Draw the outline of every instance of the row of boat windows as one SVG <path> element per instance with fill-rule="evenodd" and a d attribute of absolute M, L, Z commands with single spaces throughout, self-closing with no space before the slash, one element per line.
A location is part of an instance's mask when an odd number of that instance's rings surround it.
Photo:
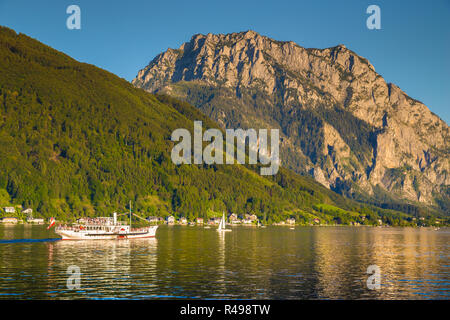
<path fill-rule="evenodd" d="M 89 231 L 99 230 L 106 231 L 111 231 L 112 228 L 110 227 L 94 226 L 84 226 L 79 229 L 81 229 Z"/>

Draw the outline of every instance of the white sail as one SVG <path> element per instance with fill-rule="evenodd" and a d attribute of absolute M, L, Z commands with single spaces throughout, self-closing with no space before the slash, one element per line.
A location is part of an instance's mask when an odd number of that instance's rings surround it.
<path fill-rule="evenodd" d="M 226 228 L 225 227 L 224 217 L 222 217 L 222 219 L 220 221 L 218 229 L 220 231 Z"/>
<path fill-rule="evenodd" d="M 217 231 L 231 231 L 230 229 L 226 229 L 226 226 L 225 213 L 223 213 L 223 217 L 222 217 L 218 227 Z"/>

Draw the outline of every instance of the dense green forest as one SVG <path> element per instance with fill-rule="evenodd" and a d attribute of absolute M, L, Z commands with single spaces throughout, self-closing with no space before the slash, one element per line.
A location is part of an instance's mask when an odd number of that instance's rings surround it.
<path fill-rule="evenodd" d="M 125 210 L 129 200 L 133 201 L 136 210 L 146 215 L 166 216 L 170 214 L 191 219 L 215 215 L 224 211 L 237 214 L 254 213 L 267 222 L 276 222 L 293 216 L 307 224 L 317 218 L 330 223 L 348 224 L 355 221 L 378 223 L 378 218 L 389 224 L 407 224 L 413 217 L 397 211 L 364 205 L 344 198 L 315 182 L 312 178 L 300 176 L 282 168 L 276 176 L 260 177 L 257 166 L 227 165 L 174 165 L 170 159 L 171 133 L 178 128 L 193 129 L 193 120 L 202 120 L 204 129 L 218 126 L 189 104 L 164 96 L 156 96 L 134 87 L 125 80 L 94 66 L 77 62 L 68 56 L 8 28 L 0 27 L 0 206 L 19 205 L 33 208 L 38 216 L 71 220 L 78 217 L 108 215 L 117 210 Z"/>

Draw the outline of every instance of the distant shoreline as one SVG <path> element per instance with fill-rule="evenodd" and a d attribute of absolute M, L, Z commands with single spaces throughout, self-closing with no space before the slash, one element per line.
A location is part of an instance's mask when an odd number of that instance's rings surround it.
<path fill-rule="evenodd" d="M 264 227 L 280 227 L 291 228 L 314 227 L 353 227 L 358 228 L 362 227 L 377 228 L 433 228 L 435 229 L 450 228 L 450 226 L 446 225 L 436 226 L 402 226 L 380 225 L 352 225 L 338 224 L 334 225 L 326 224 L 304 225 L 298 225 L 300 224 L 292 225 L 268 224 Z M 152 225 L 165 225 L 173 227 L 173 226 L 192 227 L 203 227 L 207 226 L 212 227 L 217 227 L 217 225 L 198 224 L 194 225 L 175 223 L 159 223 L 157 224 L 149 224 Z M 18 226 L 22 225 L 27 226 L 48 226 L 48 223 L 37 223 L 19 222 L 17 223 L 0 223 L 0 226 Z M 262 228 L 256 225 L 240 224 L 227 224 L 227 226 L 232 227 L 257 228 Z M 58 222 L 58 224 L 65 224 L 69 225 L 73 222 Z"/>

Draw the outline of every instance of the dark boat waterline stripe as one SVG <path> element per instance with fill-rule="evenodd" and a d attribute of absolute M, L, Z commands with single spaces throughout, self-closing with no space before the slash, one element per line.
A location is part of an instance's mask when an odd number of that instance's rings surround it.
<path fill-rule="evenodd" d="M 4 240 L 0 240 L 0 244 L 17 243 L 26 243 L 45 242 L 53 242 L 61 240 L 61 238 L 47 238 L 45 239 L 16 239 Z"/>

